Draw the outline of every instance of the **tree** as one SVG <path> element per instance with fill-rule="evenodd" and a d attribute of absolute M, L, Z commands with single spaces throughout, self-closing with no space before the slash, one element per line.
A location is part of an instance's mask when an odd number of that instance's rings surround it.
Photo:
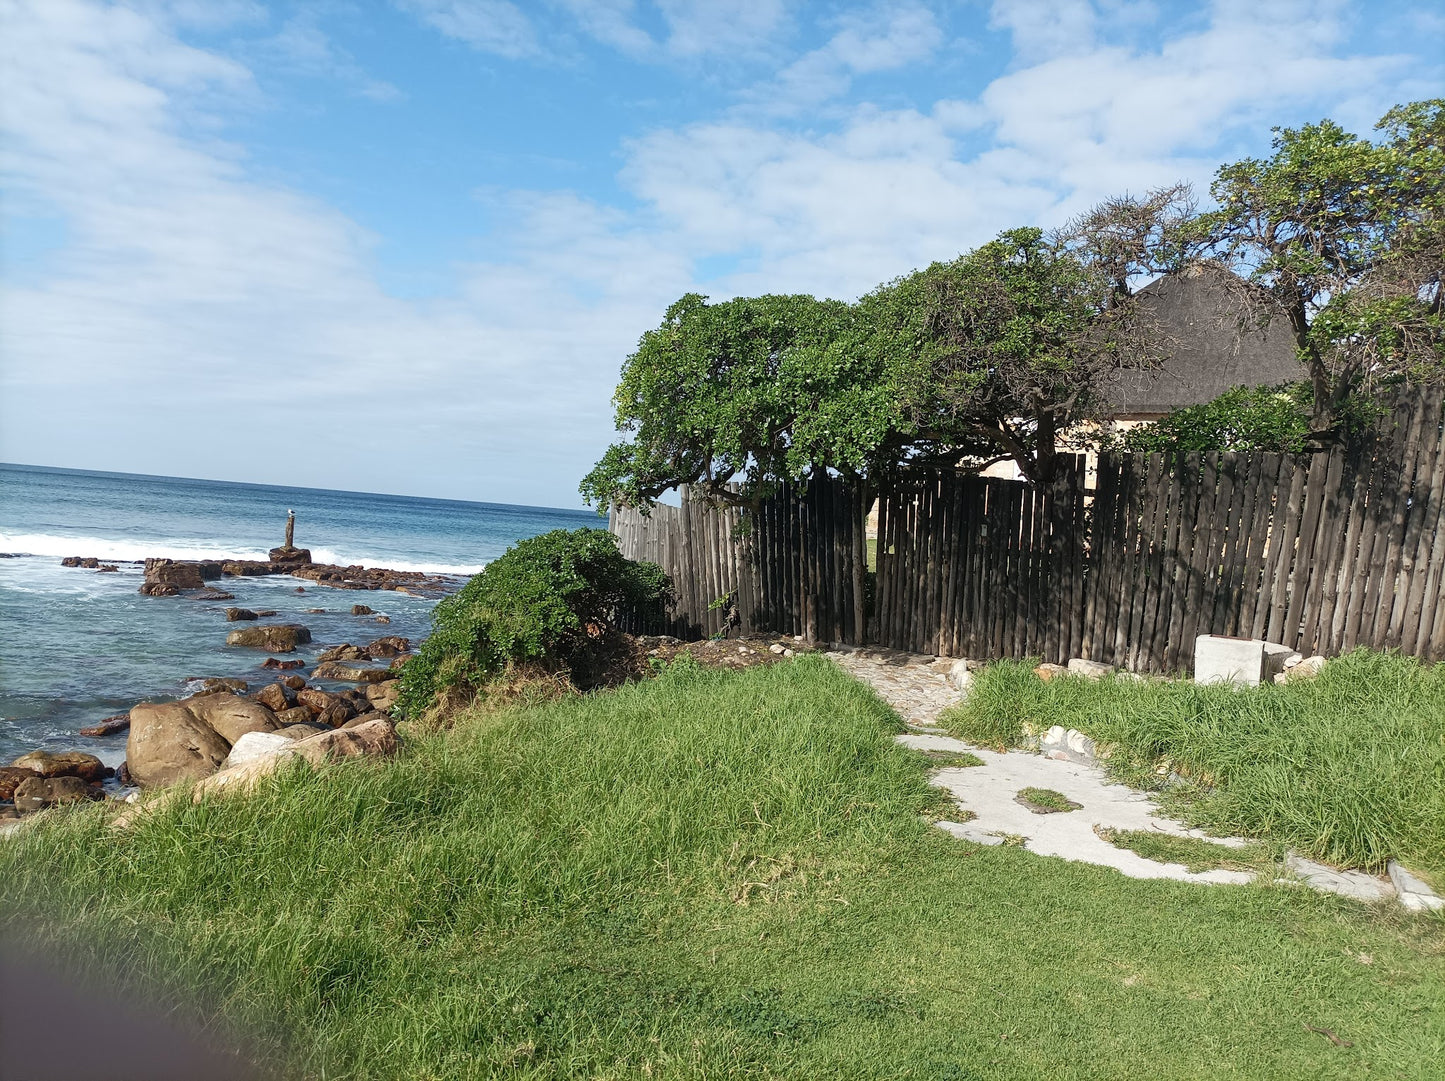
<path fill-rule="evenodd" d="M 874 366 L 892 372 L 899 400 L 896 460 L 960 469 L 1012 458 L 1031 482 L 1046 483 L 1054 477 L 1061 433 L 1102 415 L 1104 380 L 1121 365 L 1158 363 L 1162 342 L 1155 326 L 1098 261 L 1092 263 L 1071 249 L 1067 241 L 1032 227 L 1003 232 L 997 239 L 949 263 L 937 263 L 886 285 L 860 300 L 854 325 L 861 352 L 875 356 Z"/>
<path fill-rule="evenodd" d="M 1357 137 L 1329 120 L 1295 129 L 1277 129 L 1270 159 L 1246 159 L 1220 168 L 1210 190 L 1219 208 L 1200 216 L 1197 224 L 1208 255 L 1238 275 L 1239 291 L 1259 325 L 1276 318 L 1286 319 L 1312 388 L 1312 435 L 1317 441 L 1331 436 L 1354 394 L 1385 378 L 1437 376 L 1445 363 L 1445 327 L 1441 307 L 1442 272 L 1445 268 L 1445 99 L 1394 107 L 1376 126 L 1384 135 L 1379 143 Z"/>

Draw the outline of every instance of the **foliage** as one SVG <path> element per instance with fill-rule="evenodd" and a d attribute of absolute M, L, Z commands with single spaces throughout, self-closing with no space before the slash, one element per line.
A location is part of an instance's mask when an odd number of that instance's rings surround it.
<path fill-rule="evenodd" d="M 1445 98 L 1395 107 L 1376 125 L 1383 135 L 1378 143 L 1353 135 L 1329 120 L 1295 129 L 1276 129 L 1273 155 L 1266 160 L 1248 158 L 1220 168 L 1210 190 L 1219 207 L 1199 217 L 1198 230 L 1209 254 L 1250 283 L 1238 290 L 1261 323 L 1280 318 L 1289 325 L 1313 391 L 1312 426 L 1320 435 L 1333 429 L 1350 397 L 1384 376 L 1437 377 L 1445 364 L 1445 334 L 1441 290 L 1445 261 Z"/>
<path fill-rule="evenodd" d="M 1132 306 L 1118 304 L 1110 282 L 1068 246 L 1036 229 L 1017 229 L 951 262 L 939 263 L 881 286 L 852 306 L 805 296 L 741 298 L 712 305 L 694 293 L 679 299 L 627 360 L 614 398 L 618 431 L 634 433 L 630 441 L 612 445 L 580 486 L 585 497 L 598 504 L 644 505 L 679 484 L 700 485 L 722 498 L 722 485 L 740 475 L 749 490 L 829 470 L 882 483 L 903 464 L 964 465 L 1014 457 L 1029 477 L 1046 480 L 1052 472 L 1058 433 L 1096 409 L 1100 378 L 1120 362 L 1138 362 L 1150 355 Z"/>
<path fill-rule="evenodd" d="M 51 814 L 0 846 L 0 903 L 9 927 L 33 913 L 48 958 L 77 957 L 92 988 L 111 965 L 180 1009 L 252 1024 L 267 1047 L 290 1052 L 286 1076 L 402 1080 L 502 1077 L 725 1078 L 1199 1078 L 1203 1047 L 1211 1076 L 1247 1079 L 1356 1076 L 1365 1060 L 1410 1078 L 1439 1072 L 1442 924 L 1383 913 L 1308 890 L 1230 888 L 1127 879 L 1112 870 L 956 841 L 923 821 L 936 798 L 915 755 L 892 742 L 900 724 L 873 695 L 825 660 L 805 656 L 793 664 L 722 673 L 677 665 L 659 679 L 532 709 L 463 717 L 453 732 L 413 740 L 397 760 L 340 763 L 270 779 L 251 798 L 174 803 L 125 831 L 107 829 L 101 807 Z M 1369 1059 L 1348 1055 L 1301 1027 L 1301 1019 L 1333 1027 Z"/>
<path fill-rule="evenodd" d="M 655 603 L 668 587 L 666 577 L 657 565 L 626 560 L 618 551 L 616 538 L 605 530 L 582 529 L 573 531 L 557 530 L 519 542 L 468 582 L 459 592 L 439 602 L 433 614 L 434 630 L 402 670 L 399 711 L 414 718 L 432 707 L 442 695 L 466 701 L 511 665 L 531 661 L 553 671 L 589 662 L 588 653 L 605 633 L 617 608 Z"/>
<path fill-rule="evenodd" d="M 967 702 L 943 716 L 942 724 L 966 738 L 994 745 L 1013 743 L 1056 724 L 1079 729 L 1115 751 L 1106 762 L 1112 772 L 1131 783 L 1156 786 L 1171 772 L 1189 782 L 1175 791 L 1194 823 L 1224 832 L 1274 839 L 1334 864 L 1379 869 L 1392 857 L 1416 868 L 1445 874 L 1445 664 L 1428 667 L 1409 657 L 1359 650 L 1329 663 L 1316 679 L 1246 689 L 1157 680 L 1057 678 L 1044 682 L 1023 662 L 999 662 L 976 674 Z"/>
<path fill-rule="evenodd" d="M 1125 431 L 1121 441 L 1124 449 L 1144 453 L 1175 453 L 1258 450 L 1289 454 L 1304 453 L 1311 428 L 1311 387 L 1302 382 L 1275 387 L 1236 387 L 1208 403 L 1175 409 L 1158 421 Z"/>

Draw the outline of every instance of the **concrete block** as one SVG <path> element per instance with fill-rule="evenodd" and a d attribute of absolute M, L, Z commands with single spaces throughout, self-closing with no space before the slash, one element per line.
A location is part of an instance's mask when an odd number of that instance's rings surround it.
<path fill-rule="evenodd" d="M 947 678 L 952 686 L 961 693 L 966 695 L 970 689 L 973 679 L 966 659 L 959 659 L 952 662 Z"/>
<path fill-rule="evenodd" d="M 1245 639 L 1211 635 L 1201 635 L 1196 638 L 1195 661 L 1195 682 L 1201 684 L 1230 683 L 1247 686 L 1259 686 L 1265 670 L 1265 642 L 1257 639 Z"/>

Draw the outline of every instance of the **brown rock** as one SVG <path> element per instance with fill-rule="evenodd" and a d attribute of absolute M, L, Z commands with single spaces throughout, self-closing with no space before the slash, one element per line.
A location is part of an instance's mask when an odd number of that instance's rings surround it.
<path fill-rule="evenodd" d="M 268 557 L 272 563 L 287 564 L 311 564 L 311 550 L 300 548 L 282 546 L 269 550 Z"/>
<path fill-rule="evenodd" d="M 339 726 L 355 715 L 356 711 L 352 704 L 343 700 L 339 700 L 320 711 L 314 718 L 317 723 L 333 728 Z"/>
<path fill-rule="evenodd" d="M 179 589 L 203 589 L 205 580 L 200 564 L 167 559 L 146 559 L 145 564 L 145 586 L 170 586 Z"/>
<path fill-rule="evenodd" d="M 22 756 L 12 762 L 12 767 L 30 770 L 43 777 L 50 778 L 62 776 L 71 776 L 79 778 L 87 783 L 102 780 L 107 769 L 97 757 L 82 752 L 70 751 L 51 754 L 41 749 Z"/>
<path fill-rule="evenodd" d="M 374 610 L 368 606 L 363 604 L 354 604 L 351 609 L 351 614 L 357 616 L 370 615 L 374 614 Z"/>
<path fill-rule="evenodd" d="M 193 599 L 200 601 L 223 601 L 235 599 L 233 594 L 222 590 L 208 587 L 193 595 Z"/>
<path fill-rule="evenodd" d="M 12 799 L 16 788 L 24 781 L 39 776 L 36 772 L 25 768 L 9 766 L 0 767 L 0 801 Z"/>
<path fill-rule="evenodd" d="M 46 778 L 32 777 L 22 782 L 15 790 L 13 798 L 17 812 L 30 813 L 50 807 L 101 798 L 102 794 L 78 777 L 67 775 Z"/>
<path fill-rule="evenodd" d="M 103 737 L 127 730 L 130 723 L 128 715 L 118 715 L 105 718 L 93 725 L 89 725 L 81 728 L 78 734 L 92 738 Z"/>
<path fill-rule="evenodd" d="M 1041 680 L 1048 681 L 1056 677 L 1068 674 L 1068 670 L 1065 666 L 1051 663 L 1044 663 L 1037 666 L 1034 670 Z"/>
<path fill-rule="evenodd" d="M 279 682 L 266 686 L 252 696 L 253 700 L 278 714 L 292 707 L 296 701 L 294 691 Z"/>
<path fill-rule="evenodd" d="M 278 729 L 276 734 L 283 735 L 293 739 L 307 738 L 320 732 L 331 731 L 329 727 L 313 721 L 303 721 Z"/>
<path fill-rule="evenodd" d="M 167 583 L 145 583 L 138 589 L 141 594 L 154 597 L 175 596 L 179 591 L 176 587 Z"/>
<path fill-rule="evenodd" d="M 380 658 L 394 657 L 410 652 L 410 640 L 404 636 L 390 635 L 376 639 L 362 648 L 373 657 Z"/>
<path fill-rule="evenodd" d="M 301 660 L 289 660 L 283 661 L 275 657 L 267 659 L 260 667 L 263 669 L 276 670 L 292 670 L 304 667 L 305 662 Z"/>
<path fill-rule="evenodd" d="M 369 685 L 365 688 L 366 697 L 373 708 L 377 710 L 390 710 L 395 705 L 401 689 L 400 681 L 396 679 L 390 679 L 383 682 Z"/>
<path fill-rule="evenodd" d="M 270 652 L 293 652 L 297 644 L 303 644 L 312 641 L 309 629 L 297 624 L 277 624 L 265 626 L 248 627 L 229 632 L 226 641 L 227 645 L 252 647 L 265 649 Z"/>
<path fill-rule="evenodd" d="M 244 693 L 248 688 L 247 682 L 238 678 L 230 677 L 210 677 L 203 680 L 201 688 L 193 693 L 189 698 L 198 698 L 220 693 Z"/>
<path fill-rule="evenodd" d="M 388 721 L 391 719 L 385 714 L 380 712 L 375 711 L 359 715 L 344 723 L 339 727 L 342 729 L 350 729 L 379 720 Z"/>
<path fill-rule="evenodd" d="M 378 683 L 392 678 L 392 673 L 388 669 L 364 668 L 333 661 L 319 664 L 313 673 L 313 678 L 318 679 L 352 682 Z"/>
<path fill-rule="evenodd" d="M 278 727 L 275 714 L 264 705 L 233 694 L 221 693 L 185 701 L 187 706 L 193 715 L 206 724 L 230 746 L 246 732 L 257 731 L 270 732 Z"/>
<path fill-rule="evenodd" d="M 310 723 L 313 713 L 303 705 L 299 705 L 277 713 L 277 723 L 283 727 L 288 727 L 300 723 Z"/>
<path fill-rule="evenodd" d="M 111 564 L 105 564 L 96 568 L 98 572 L 105 573 L 111 573 L 118 572 L 119 569 L 117 565 Z"/>
<path fill-rule="evenodd" d="M 228 607 L 225 611 L 227 622 L 249 621 L 253 621 L 257 619 L 257 613 L 247 609 L 235 607 Z"/>
<path fill-rule="evenodd" d="M 379 624 L 389 624 L 391 621 L 390 616 L 384 615 L 377 615 L 374 621 Z"/>
<path fill-rule="evenodd" d="M 298 675 L 289 675 L 281 678 L 280 682 L 291 690 L 300 690 L 306 687 L 306 680 L 302 677 Z"/>
<path fill-rule="evenodd" d="M 347 643 L 338 646 L 332 647 L 322 652 L 318 658 L 318 662 L 324 662 L 358 660 L 371 660 L 370 656 L 363 648 Z"/>
<path fill-rule="evenodd" d="M 185 702 L 162 704 L 141 703 L 130 711 L 131 726 L 127 746 L 127 762 L 133 781 L 140 786 L 153 786 L 198 779 L 212 773 L 229 754 L 230 745 L 203 720 L 192 714 Z"/>

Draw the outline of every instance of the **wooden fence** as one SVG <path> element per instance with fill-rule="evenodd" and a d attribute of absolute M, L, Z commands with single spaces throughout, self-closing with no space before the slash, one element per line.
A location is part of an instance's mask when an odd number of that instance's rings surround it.
<path fill-rule="evenodd" d="M 689 638 L 709 637 L 734 631 L 764 631 L 841 641 L 858 641 L 858 594 L 863 582 L 862 510 L 853 492 L 838 479 L 823 477 L 801 485 L 784 485 L 745 517 L 737 507 L 706 505 L 684 488 L 680 507 L 657 505 L 646 515 L 635 509 L 612 510 L 608 521 L 625 557 L 656 562 L 674 579 L 674 599 L 665 612 L 624 615 L 624 628 Z"/>
<path fill-rule="evenodd" d="M 1377 427 L 1344 448 L 1298 458 L 1274 454 L 1102 455 L 1091 479 L 1081 458 L 1068 460 L 1054 484 L 1038 487 L 1001 479 L 937 474 L 907 478 L 880 500 L 877 575 L 866 639 L 898 649 L 982 658 L 1034 656 L 1059 663 L 1078 655 L 1136 671 L 1170 673 L 1191 669 L 1195 635 L 1207 633 L 1262 638 L 1306 652 L 1334 655 L 1361 644 L 1445 660 L 1445 438 L 1442 392 L 1435 390 L 1405 396 Z M 684 498 L 684 507 L 612 515 L 625 555 L 660 562 L 679 590 L 667 629 L 684 636 L 758 630 L 858 642 L 862 507 L 841 481 L 826 478 L 783 491 L 743 518 L 737 509 L 713 510 Z"/>

